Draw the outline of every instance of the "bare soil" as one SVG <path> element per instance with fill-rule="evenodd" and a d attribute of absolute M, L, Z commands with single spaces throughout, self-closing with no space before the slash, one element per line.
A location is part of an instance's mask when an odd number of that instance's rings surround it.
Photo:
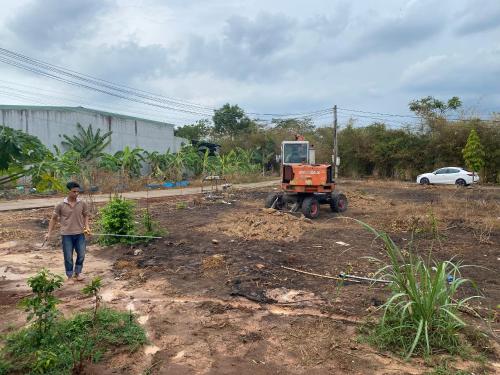
<path fill-rule="evenodd" d="M 368 257 L 385 259 L 383 248 L 362 226 L 346 217 L 356 218 L 389 233 L 402 248 L 427 255 L 431 251 L 434 259 L 449 259 L 475 266 L 464 269 L 464 276 L 475 281 L 484 298 L 473 306 L 482 316 L 482 320 L 464 313 L 464 318 L 487 333 L 490 340 L 478 342 L 476 350 L 487 359 L 482 363 L 454 360 L 453 367 L 477 373 L 493 373 L 500 370 L 498 359 L 500 234 L 500 189 L 475 187 L 462 189 L 377 181 L 363 182 L 344 182 L 339 187 L 349 198 L 349 210 L 343 215 L 333 214 L 327 205 L 322 207 L 320 217 L 312 222 L 299 216 L 263 209 L 264 190 L 241 191 L 214 201 L 195 196 L 160 198 L 139 201 L 138 208 L 149 207 L 154 217 L 170 234 L 148 245 L 104 247 L 89 245 L 85 266 L 87 277 L 102 276 L 105 282 L 103 297 L 107 306 L 134 311 L 147 332 L 151 344 L 136 353 L 115 352 L 106 357 L 102 364 L 88 369 L 88 373 L 159 374 L 419 374 L 430 372 L 439 361 L 429 362 L 418 358 L 407 362 L 389 353 L 382 353 L 359 340 L 359 328 L 366 322 L 377 318 L 381 312 L 377 309 L 390 293 L 384 285 L 336 281 L 340 272 L 371 277 L 379 266 Z M 51 209 L 0 213 L 0 333 L 5 333 L 25 324 L 25 315 L 16 308 L 17 301 L 29 293 L 25 280 L 43 266 L 63 274 L 62 255 L 56 240 L 40 249 Z M 68 282 L 58 293 L 65 315 L 86 308 L 92 303 L 80 293 L 82 283 Z M 463 295 L 477 294 L 477 289 L 466 287 Z M 329 276 L 324 278 L 297 272 L 291 269 Z"/>

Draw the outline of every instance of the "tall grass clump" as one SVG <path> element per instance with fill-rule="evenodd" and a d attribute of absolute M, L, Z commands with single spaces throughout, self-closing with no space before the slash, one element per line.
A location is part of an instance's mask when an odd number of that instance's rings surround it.
<path fill-rule="evenodd" d="M 466 324 L 460 317 L 459 309 L 468 301 L 479 296 L 472 296 L 460 299 L 457 295 L 459 288 L 469 281 L 461 276 L 462 265 L 449 261 L 437 261 L 427 260 L 411 252 L 402 251 L 386 233 L 377 231 L 367 224 L 357 221 L 383 241 L 390 262 L 377 271 L 378 276 L 390 281 L 391 295 L 382 307 L 384 314 L 369 336 L 370 341 L 381 348 L 396 351 L 408 358 L 417 353 L 427 355 L 439 352 L 459 353 L 463 345 L 459 333 Z"/>

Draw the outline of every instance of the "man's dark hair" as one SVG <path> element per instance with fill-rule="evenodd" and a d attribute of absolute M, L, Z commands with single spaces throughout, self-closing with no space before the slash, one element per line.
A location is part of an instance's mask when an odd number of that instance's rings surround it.
<path fill-rule="evenodd" d="M 76 182 L 71 181 L 67 183 L 66 186 L 68 190 L 72 190 L 74 188 L 80 188 L 80 185 Z"/>

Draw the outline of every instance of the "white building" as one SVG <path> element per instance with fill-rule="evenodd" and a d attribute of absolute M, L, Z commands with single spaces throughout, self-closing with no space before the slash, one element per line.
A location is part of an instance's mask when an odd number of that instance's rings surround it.
<path fill-rule="evenodd" d="M 137 147 L 149 151 L 165 152 L 168 148 L 172 152 L 177 152 L 184 144 L 188 144 L 187 140 L 174 136 L 174 125 L 161 122 L 80 107 L 32 106 L 0 105 L 0 124 L 38 137 L 42 143 L 52 150 L 54 145 L 60 147 L 64 135 L 72 136 L 77 134 L 77 122 L 86 128 L 91 124 L 94 132 L 101 128 L 101 134 L 112 130 L 111 141 L 105 151 L 111 153 L 121 150 L 126 146 L 133 148 Z"/>

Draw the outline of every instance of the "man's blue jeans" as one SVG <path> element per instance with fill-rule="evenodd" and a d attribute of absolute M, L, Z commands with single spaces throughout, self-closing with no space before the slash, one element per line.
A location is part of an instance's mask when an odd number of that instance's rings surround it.
<path fill-rule="evenodd" d="M 62 244 L 64 259 L 65 269 L 67 277 L 72 277 L 74 273 L 79 274 L 82 272 L 83 264 L 85 256 L 85 246 L 86 248 L 85 237 L 83 233 L 82 234 L 68 235 L 62 235 Z M 76 261 L 74 266 L 73 264 L 73 251 L 74 249 L 77 255 Z"/>

